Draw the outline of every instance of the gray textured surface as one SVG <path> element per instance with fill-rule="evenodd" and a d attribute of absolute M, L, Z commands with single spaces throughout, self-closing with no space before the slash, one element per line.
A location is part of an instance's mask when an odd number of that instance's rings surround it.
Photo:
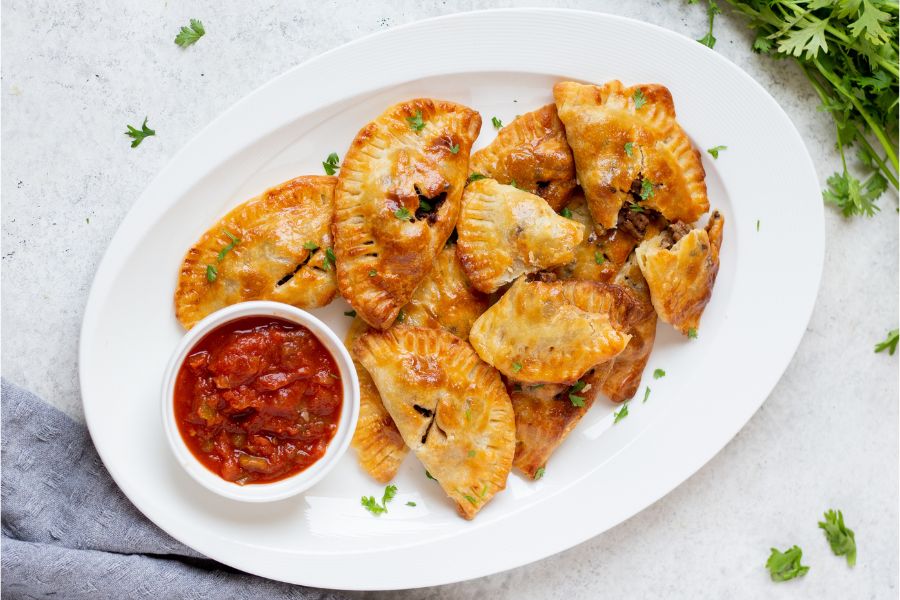
<path fill-rule="evenodd" d="M 178 148 L 223 110 L 272 77 L 307 58 L 368 33 L 433 15 L 492 6 L 540 5 L 586 8 L 643 19 L 695 38 L 706 32 L 704 8 L 671 2 L 433 2 L 299 2 L 267 5 L 234 1 L 176 3 L 4 0 L 2 31 L 2 269 L 3 374 L 80 418 L 76 369 L 78 329 L 93 272 L 116 227 L 144 187 Z M 826 260 L 819 300 L 800 350 L 768 401 L 732 443 L 696 475 L 654 506 L 605 534 L 550 559 L 506 573 L 453 586 L 410 592 L 402 597 L 593 598 L 597 597 L 742 598 L 895 598 L 898 592 L 898 360 L 872 353 L 872 345 L 898 323 L 898 223 L 894 199 L 883 198 L 884 211 L 872 220 L 847 221 L 826 210 Z M 726 13 L 717 22 L 718 51 L 750 73 L 779 101 L 802 133 L 823 181 L 839 164 L 829 117 L 815 110 L 816 99 L 793 64 L 752 55 L 743 19 Z M 859 564 L 852 571 L 830 553 L 815 523 L 826 507 L 842 508 L 859 541 Z M 801 545 L 812 569 L 804 580 L 772 585 L 762 567 L 770 546 Z M 184 52 L 171 43 L 176 31 L 192 17 L 202 18 L 209 33 L 198 45 Z M 138 124 L 146 114 L 159 134 L 132 151 L 122 133 L 126 123 Z"/>

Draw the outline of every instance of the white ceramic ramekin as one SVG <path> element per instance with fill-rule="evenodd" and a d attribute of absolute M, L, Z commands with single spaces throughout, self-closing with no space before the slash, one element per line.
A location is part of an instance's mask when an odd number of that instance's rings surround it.
<path fill-rule="evenodd" d="M 166 436 L 177 461 L 191 477 L 208 490 L 230 499 L 248 502 L 265 502 L 281 500 L 305 491 L 324 477 L 337 463 L 349 446 L 359 416 L 359 385 L 357 375 L 350 356 L 341 340 L 319 319 L 303 310 L 282 303 L 266 301 L 253 301 L 236 304 L 222 309 L 206 317 L 187 332 L 175 350 L 165 370 L 161 398 L 163 424 Z M 339 370 L 343 387 L 343 403 L 337 430 L 322 457 L 303 471 L 276 482 L 240 485 L 225 480 L 208 469 L 196 459 L 184 442 L 177 425 L 174 412 L 174 386 L 178 372 L 189 351 L 208 333 L 219 326 L 236 319 L 251 316 L 272 316 L 302 325 L 312 332 L 332 355 Z"/>

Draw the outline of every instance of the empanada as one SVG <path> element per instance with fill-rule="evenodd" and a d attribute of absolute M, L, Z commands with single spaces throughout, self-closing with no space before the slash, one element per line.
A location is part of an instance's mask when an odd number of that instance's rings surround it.
<path fill-rule="evenodd" d="M 283 183 L 236 207 L 211 228 L 187 253 L 182 264 L 174 299 L 176 316 L 185 328 L 190 328 L 200 319 L 225 306 L 248 300 L 273 300 L 304 308 L 314 308 L 329 304 L 337 290 L 334 263 L 325 256 L 332 248 L 331 229 L 335 178 L 324 176 L 302 176 Z"/>
<path fill-rule="evenodd" d="M 641 303 L 643 316 L 631 324 L 627 331 L 631 338 L 624 351 L 610 361 L 602 368 L 597 370 L 597 379 L 599 388 L 612 402 L 621 402 L 633 397 L 637 391 L 645 368 L 654 344 L 657 324 L 657 315 L 651 303 L 649 290 L 638 266 L 636 256 L 632 254 L 615 277 L 614 283 L 630 290 L 634 298 Z"/>
<path fill-rule="evenodd" d="M 705 174 L 699 154 L 677 122 L 672 97 L 668 89 L 661 85 L 647 84 L 626 88 L 618 81 L 611 81 L 599 87 L 571 82 L 559 82 L 554 87 L 554 96 L 559 116 L 565 127 L 567 139 L 575 158 L 578 181 L 584 190 L 592 216 L 599 225 L 607 229 L 615 227 L 618 214 L 623 205 L 634 206 L 638 210 L 656 210 L 671 221 L 693 222 L 709 209 L 705 181 Z"/>
<path fill-rule="evenodd" d="M 481 358 L 510 378 L 523 383 L 558 383 L 573 384 L 592 367 L 617 356 L 626 346 L 631 337 L 624 331 L 639 317 L 640 308 L 627 290 L 616 285 L 585 281 L 565 281 L 555 282 L 529 281 L 523 276 L 490 308 L 476 321 L 470 333 L 470 342 Z"/>
<path fill-rule="evenodd" d="M 498 492 L 505 488 L 515 449 L 515 421 L 509 397 L 497 371 L 481 361 L 467 343 L 443 330 L 397 325 L 384 332 L 369 332 L 354 342 L 353 353 L 372 376 L 388 411 L 397 425 L 403 439 L 454 502 L 460 515 L 470 520 Z"/>
<path fill-rule="evenodd" d="M 500 130 L 495 140 L 486 147 L 474 153 L 470 161 L 470 171 L 484 175 L 504 184 L 512 184 L 520 189 L 542 196 L 556 212 L 562 208 L 575 188 L 575 165 L 571 150 L 568 145 L 562 123 L 558 118 L 555 105 L 551 104 L 519 116 Z"/>
<path fill-rule="evenodd" d="M 652 303 L 660 319 L 672 325 L 684 334 L 691 335 L 696 333 L 704 309 L 710 298 L 719 267 L 719 253 L 722 241 L 724 218 L 716 210 L 711 216 L 705 229 L 692 229 L 682 223 L 676 223 L 658 235 L 643 242 L 636 250 L 638 264 L 649 287 Z"/>
<path fill-rule="evenodd" d="M 359 464 L 374 480 L 384 483 L 391 481 L 395 476 L 403 460 L 408 453 L 408 449 L 388 412 L 384 407 L 378 390 L 368 371 L 354 358 L 360 389 L 360 413 L 351 443 L 356 453 Z M 351 325 L 344 344 L 351 350 L 356 339 L 371 329 L 366 323 L 357 317 Z"/>
<path fill-rule="evenodd" d="M 455 244 L 448 244 L 438 255 L 430 272 L 416 289 L 410 302 L 402 309 L 403 323 L 416 326 L 435 328 L 443 328 L 464 340 L 468 339 L 470 329 L 475 321 L 489 306 L 489 298 L 474 288 L 464 272 L 457 255 L 457 248 Z"/>
<path fill-rule="evenodd" d="M 546 466 L 549 458 L 593 404 L 599 392 L 597 369 L 592 369 L 574 386 L 551 384 L 535 386 L 516 385 L 510 395 L 516 419 L 516 450 L 513 465 L 533 480 L 540 469 Z"/>
<path fill-rule="evenodd" d="M 411 297 L 447 240 L 458 218 L 461 195 L 466 182 L 469 152 L 481 126 L 481 118 L 477 112 L 455 103 L 428 99 L 415 99 L 391 107 L 357 134 L 342 163 L 335 194 L 335 212 L 334 227 L 338 285 L 341 293 L 363 319 L 378 329 L 387 328 Z"/>
<path fill-rule="evenodd" d="M 556 214 L 544 200 L 537 196 L 509 185 L 502 185 L 492 179 L 482 179 L 469 184 L 464 191 L 458 227 L 458 254 L 467 275 L 477 289 L 489 293 L 522 275 L 568 263 L 574 259 L 574 247 L 581 242 L 585 234 L 584 225 Z"/>

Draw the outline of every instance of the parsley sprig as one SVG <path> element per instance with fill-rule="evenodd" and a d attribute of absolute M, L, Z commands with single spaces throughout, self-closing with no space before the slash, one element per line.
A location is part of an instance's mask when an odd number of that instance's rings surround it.
<path fill-rule="evenodd" d="M 708 21 L 708 31 L 705 36 L 697 40 L 699 42 L 713 49 L 717 40 L 713 34 L 713 29 L 715 16 L 721 12 L 716 1 L 714 0 L 709 0 L 707 9 Z"/>
<path fill-rule="evenodd" d="M 374 515 L 379 516 L 384 513 L 389 512 L 386 505 L 395 497 L 397 490 L 397 485 L 388 485 L 385 489 L 380 503 L 376 500 L 374 496 L 362 496 L 361 501 L 361 505 L 367 510 Z"/>
<path fill-rule="evenodd" d="M 148 118 L 146 116 L 140 130 L 130 125 L 127 125 L 127 130 L 124 134 L 131 138 L 132 138 L 131 147 L 132 148 L 138 147 L 144 139 L 151 136 L 155 136 L 156 131 L 147 127 Z"/>
<path fill-rule="evenodd" d="M 890 355 L 892 355 L 896 352 L 898 344 L 898 339 L 900 339 L 900 330 L 896 329 L 889 331 L 885 340 L 875 345 L 874 351 L 877 353 L 887 350 Z"/>
<path fill-rule="evenodd" d="M 180 47 L 185 48 L 197 42 L 205 33 L 205 29 L 201 21 L 196 19 L 190 19 L 190 26 L 183 26 L 175 38 L 175 43 Z"/>
<path fill-rule="evenodd" d="M 824 515 L 825 521 L 818 522 L 818 526 L 823 530 L 833 552 L 837 556 L 846 556 L 847 565 L 853 567 L 856 562 L 856 545 L 854 532 L 845 526 L 841 510 L 835 511 L 833 509 L 827 511 Z"/>
<path fill-rule="evenodd" d="M 339 161 L 339 157 L 337 153 L 332 152 L 328 155 L 326 159 L 322 164 L 326 174 L 330 176 L 335 174 L 335 173 L 340 167 Z"/>
<path fill-rule="evenodd" d="M 414 116 L 408 117 L 406 119 L 411 129 L 417 133 L 421 132 L 421 131 L 425 126 L 421 110 L 417 110 Z"/>
<path fill-rule="evenodd" d="M 765 566 L 769 570 L 772 581 L 779 582 L 787 581 L 795 578 L 803 576 L 809 571 L 809 567 L 801 565 L 802 551 L 798 546 L 794 546 L 783 552 L 773 548 Z"/>

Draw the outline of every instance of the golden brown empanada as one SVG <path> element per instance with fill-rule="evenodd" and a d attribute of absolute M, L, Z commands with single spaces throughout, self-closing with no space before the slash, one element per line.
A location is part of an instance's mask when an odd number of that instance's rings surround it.
<path fill-rule="evenodd" d="M 611 81 L 599 87 L 571 82 L 559 82 L 554 87 L 554 96 L 559 116 L 565 126 L 567 140 L 573 151 L 579 183 L 584 190 L 592 217 L 602 227 L 608 229 L 615 226 L 620 209 L 625 205 L 658 211 L 671 221 L 693 222 L 709 209 L 705 181 L 705 173 L 698 153 L 676 121 L 674 105 L 670 92 L 663 85 L 647 84 L 626 88 L 618 81 Z"/>
<path fill-rule="evenodd" d="M 467 277 L 457 256 L 457 248 L 455 244 L 449 244 L 439 253 L 432 269 L 415 291 L 411 300 L 402 310 L 403 324 L 433 328 L 443 328 L 464 340 L 468 339 L 469 332 L 474 322 L 489 307 L 489 298 L 474 288 Z"/>
<path fill-rule="evenodd" d="M 486 147 L 474 153 L 470 161 L 470 171 L 484 175 L 504 184 L 513 184 L 520 189 L 539 195 L 556 211 L 562 208 L 575 188 L 575 165 L 571 150 L 568 145 L 562 123 L 558 118 L 555 105 L 551 104 L 519 116 L 500 130 L 495 140 Z"/>
<path fill-rule="evenodd" d="M 544 200 L 533 194 L 499 183 L 492 179 L 484 179 L 470 183 L 464 191 L 458 227 L 458 254 L 467 275 L 477 289 L 489 293 L 514 280 L 520 275 L 530 273 L 568 263 L 574 259 L 573 249 L 585 235 L 584 226 L 573 220 L 557 215 Z"/>
<path fill-rule="evenodd" d="M 360 389 L 360 413 L 351 443 L 357 454 L 357 459 L 361 467 L 378 482 L 387 483 L 394 478 L 403 460 L 408 453 L 408 449 L 388 412 L 384 407 L 378 390 L 367 370 L 354 358 Z M 344 344 L 351 350 L 358 337 L 371 329 L 368 325 L 358 317 L 353 320 Z"/>
<path fill-rule="evenodd" d="M 631 324 L 627 331 L 631 338 L 623 352 L 597 370 L 597 379 L 599 388 L 612 402 L 621 402 L 633 397 L 637 390 L 654 344 L 657 322 L 657 315 L 651 303 L 649 290 L 638 266 L 636 256 L 632 254 L 614 279 L 614 283 L 630 290 L 634 298 L 641 304 L 643 316 Z"/>
<path fill-rule="evenodd" d="M 515 449 L 515 421 L 510 400 L 497 371 L 481 361 L 467 343 L 443 330 L 397 325 L 384 332 L 369 332 L 354 342 L 353 353 L 370 373 L 381 395 L 384 405 L 394 420 L 404 440 L 454 502 L 460 515 L 470 520 L 498 492 L 505 488 Z"/>
<path fill-rule="evenodd" d="M 481 358 L 510 378 L 523 383 L 559 383 L 572 384 L 592 367 L 616 356 L 625 348 L 631 336 L 624 331 L 638 317 L 639 307 L 628 291 L 616 285 L 585 281 L 565 281 L 548 283 L 528 280 L 523 276 L 490 308 L 476 321 L 470 333 L 470 342 Z"/>
<path fill-rule="evenodd" d="M 593 404 L 600 390 L 598 385 L 599 369 L 592 369 L 573 386 L 554 384 L 533 386 L 522 384 L 516 385 L 510 395 L 516 419 L 516 450 L 513 465 L 530 478 L 535 479 L 539 470 L 546 466 L 549 458 Z"/>
<path fill-rule="evenodd" d="M 335 178 L 324 176 L 302 176 L 283 183 L 236 207 L 211 228 L 187 253 L 182 265 L 174 299 L 177 319 L 187 328 L 214 311 L 229 305 L 248 300 L 273 300 L 304 308 L 314 308 L 329 304 L 337 290 L 333 261 L 325 259 L 332 246 L 331 229 Z"/>
<path fill-rule="evenodd" d="M 638 264 L 648 285 L 653 305 L 660 318 L 685 334 L 696 333 L 704 309 L 710 298 L 719 267 L 719 252 L 722 241 L 724 219 L 716 210 L 711 216 L 705 229 L 691 229 L 682 223 L 676 223 L 658 235 L 643 242 L 636 250 Z"/>
<path fill-rule="evenodd" d="M 466 182 L 469 152 L 482 124 L 478 112 L 455 103 L 428 99 L 415 99 L 391 107 L 358 133 L 342 163 L 335 194 L 335 212 L 334 227 L 338 285 L 342 294 L 362 318 L 375 327 L 383 329 L 389 326 L 428 272 L 454 227 L 458 217 L 461 195 Z"/>

